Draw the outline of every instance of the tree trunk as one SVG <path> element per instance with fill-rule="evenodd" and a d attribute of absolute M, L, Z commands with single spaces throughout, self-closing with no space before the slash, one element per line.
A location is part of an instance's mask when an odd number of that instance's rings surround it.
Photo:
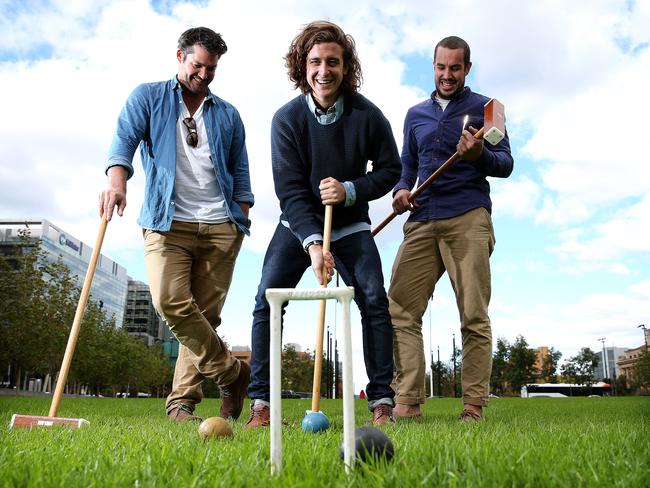
<path fill-rule="evenodd" d="M 16 365 L 14 373 L 14 379 L 16 392 L 17 394 L 20 390 L 20 386 L 21 374 L 22 374 L 21 369 L 19 365 Z"/>

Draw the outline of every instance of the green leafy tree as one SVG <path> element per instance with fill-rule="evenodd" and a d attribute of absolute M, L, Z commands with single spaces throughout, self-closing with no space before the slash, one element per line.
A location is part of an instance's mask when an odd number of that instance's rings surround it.
<path fill-rule="evenodd" d="M 311 391 L 313 384 L 313 375 L 314 361 L 312 357 L 309 353 L 301 353 L 297 351 L 294 346 L 288 344 L 283 348 L 282 363 L 282 388 L 298 391 Z M 321 375 L 322 380 L 321 391 L 324 392 L 324 375 Z"/>
<path fill-rule="evenodd" d="M 562 355 L 561 351 L 556 351 L 552 346 L 548 352 L 542 363 L 541 368 L 539 372 L 539 376 L 542 381 L 552 383 L 556 381 L 559 360 L 561 359 Z"/>
<path fill-rule="evenodd" d="M 498 338 L 497 341 L 496 349 L 493 354 L 492 371 L 490 380 L 492 391 L 498 394 L 502 394 L 506 391 L 507 385 L 507 374 L 508 364 L 510 357 L 510 345 L 506 339 L 502 338 Z"/>
<path fill-rule="evenodd" d="M 60 260 L 49 262 L 46 255 L 26 231 L 21 233 L 15 246 L 4 248 L 4 254 L 0 254 L 0 353 L 0 366 L 4 372 L 9 364 L 12 368 L 12 384 L 21 389 L 21 378 L 32 376 L 56 375 L 61 364 L 80 294 L 76 278 Z M 85 311 L 68 379 L 69 385 L 76 392 L 81 385 L 90 386 L 94 392 L 120 391 L 128 386 L 135 391 L 142 389 L 150 391 L 171 380 L 171 367 L 159 348 L 149 348 L 120 329 L 116 329 L 114 319 L 108 319 L 91 297 Z"/>
<path fill-rule="evenodd" d="M 561 369 L 561 373 L 566 382 L 588 385 L 592 384 L 595 370 L 599 362 L 599 358 L 597 354 L 589 348 L 582 348 L 577 355 L 568 359 Z"/>
<path fill-rule="evenodd" d="M 650 388 L 650 352 L 646 352 L 639 356 L 637 363 L 634 368 L 633 385 L 637 387 L 646 388 Z"/>
<path fill-rule="evenodd" d="M 39 368 L 42 364 L 47 344 L 42 338 L 48 331 L 42 312 L 46 305 L 46 263 L 43 251 L 30 239 L 29 232 L 21 232 L 18 246 L 11 248 L 15 253 L 0 257 L 0 340 L 0 350 L 5 364 L 10 363 L 13 367 L 12 383 L 19 389 L 21 388 L 21 378 L 28 373 Z"/>
<path fill-rule="evenodd" d="M 516 392 L 523 386 L 534 381 L 536 372 L 535 370 L 536 354 L 535 350 L 528 347 L 528 343 L 522 335 L 519 335 L 509 349 L 509 356 L 505 372 L 505 376 L 509 385 L 510 389 Z"/>
<path fill-rule="evenodd" d="M 578 372 L 576 363 L 569 358 L 566 363 L 562 365 L 561 370 L 561 375 L 564 383 L 578 383 Z"/>

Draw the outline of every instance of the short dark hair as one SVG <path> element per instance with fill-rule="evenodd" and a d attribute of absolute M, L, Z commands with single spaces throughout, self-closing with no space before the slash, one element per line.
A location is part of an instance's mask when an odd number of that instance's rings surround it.
<path fill-rule="evenodd" d="M 226 44 L 219 33 L 217 33 L 210 29 L 205 27 L 194 27 L 196 28 L 191 28 L 182 33 L 178 40 L 178 48 L 182 51 L 184 59 L 189 53 L 193 52 L 193 46 L 197 44 L 202 46 L 204 48 L 212 55 L 222 56 L 227 50 Z"/>
<path fill-rule="evenodd" d="M 438 47 L 443 47 L 449 49 L 464 49 L 464 64 L 467 66 L 470 62 L 470 48 L 467 42 L 461 38 L 456 36 L 449 36 L 439 41 L 435 48 L 434 53 L 434 62 L 436 57 Z"/>
<path fill-rule="evenodd" d="M 345 74 L 341 85 L 342 91 L 353 93 L 359 90 L 362 82 L 362 73 L 359 59 L 356 51 L 354 39 L 335 24 L 327 21 L 316 21 L 307 24 L 299 34 L 294 38 L 284 59 L 288 72 L 289 79 L 305 94 L 309 93 L 311 89 L 308 83 L 306 73 L 306 59 L 313 46 L 320 43 L 335 42 L 343 48 L 343 59 Z"/>

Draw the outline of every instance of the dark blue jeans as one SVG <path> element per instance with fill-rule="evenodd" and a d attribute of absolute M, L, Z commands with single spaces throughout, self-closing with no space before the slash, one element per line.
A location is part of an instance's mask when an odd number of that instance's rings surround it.
<path fill-rule="evenodd" d="M 331 249 L 337 271 L 348 286 L 354 287 L 356 303 L 361 313 L 364 360 L 369 382 L 365 390 L 369 401 L 395 397 L 391 385 L 393 374 L 392 328 L 378 250 L 369 230 L 355 233 L 331 243 Z M 267 288 L 294 288 L 300 280 L 306 269 L 311 267 L 311 262 L 297 238 L 283 224 L 278 224 L 265 256 L 262 273 L 253 314 L 252 337 L 251 379 L 248 391 L 249 398 L 269 401 L 270 309 L 264 294 Z"/>

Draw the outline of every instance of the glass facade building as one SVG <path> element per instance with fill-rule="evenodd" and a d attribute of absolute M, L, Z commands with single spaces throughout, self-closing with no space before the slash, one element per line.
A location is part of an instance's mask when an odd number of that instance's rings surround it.
<path fill-rule="evenodd" d="M 127 301 L 125 311 L 124 328 L 129 334 L 142 340 L 147 346 L 151 346 L 157 341 L 162 341 L 165 336 L 165 332 L 169 332 L 167 326 L 159 317 L 154 308 L 150 291 L 149 286 L 141 281 L 133 280 L 129 278 L 128 283 Z"/>
<path fill-rule="evenodd" d="M 5 219 L 0 221 L 0 248 L 4 248 L 3 253 L 8 254 L 12 252 L 10 248 L 20 245 L 19 232 L 24 231 L 29 231 L 32 242 L 37 243 L 46 253 L 47 259 L 53 262 L 61 258 L 63 262 L 77 278 L 79 287 L 83 284 L 92 252 L 92 247 L 83 242 L 44 219 L 36 220 Z M 126 302 L 128 277 L 126 269 L 122 266 L 103 255 L 100 255 L 90 291 L 90 300 L 97 302 L 109 318 L 113 316 L 117 327 L 122 327 Z"/>
<path fill-rule="evenodd" d="M 606 379 L 614 380 L 621 374 L 617 366 L 617 362 L 620 356 L 624 353 L 625 349 L 617 347 L 605 347 L 606 364 L 603 360 L 603 351 L 598 351 L 597 354 L 599 360 L 594 373 L 594 379 Z"/>

